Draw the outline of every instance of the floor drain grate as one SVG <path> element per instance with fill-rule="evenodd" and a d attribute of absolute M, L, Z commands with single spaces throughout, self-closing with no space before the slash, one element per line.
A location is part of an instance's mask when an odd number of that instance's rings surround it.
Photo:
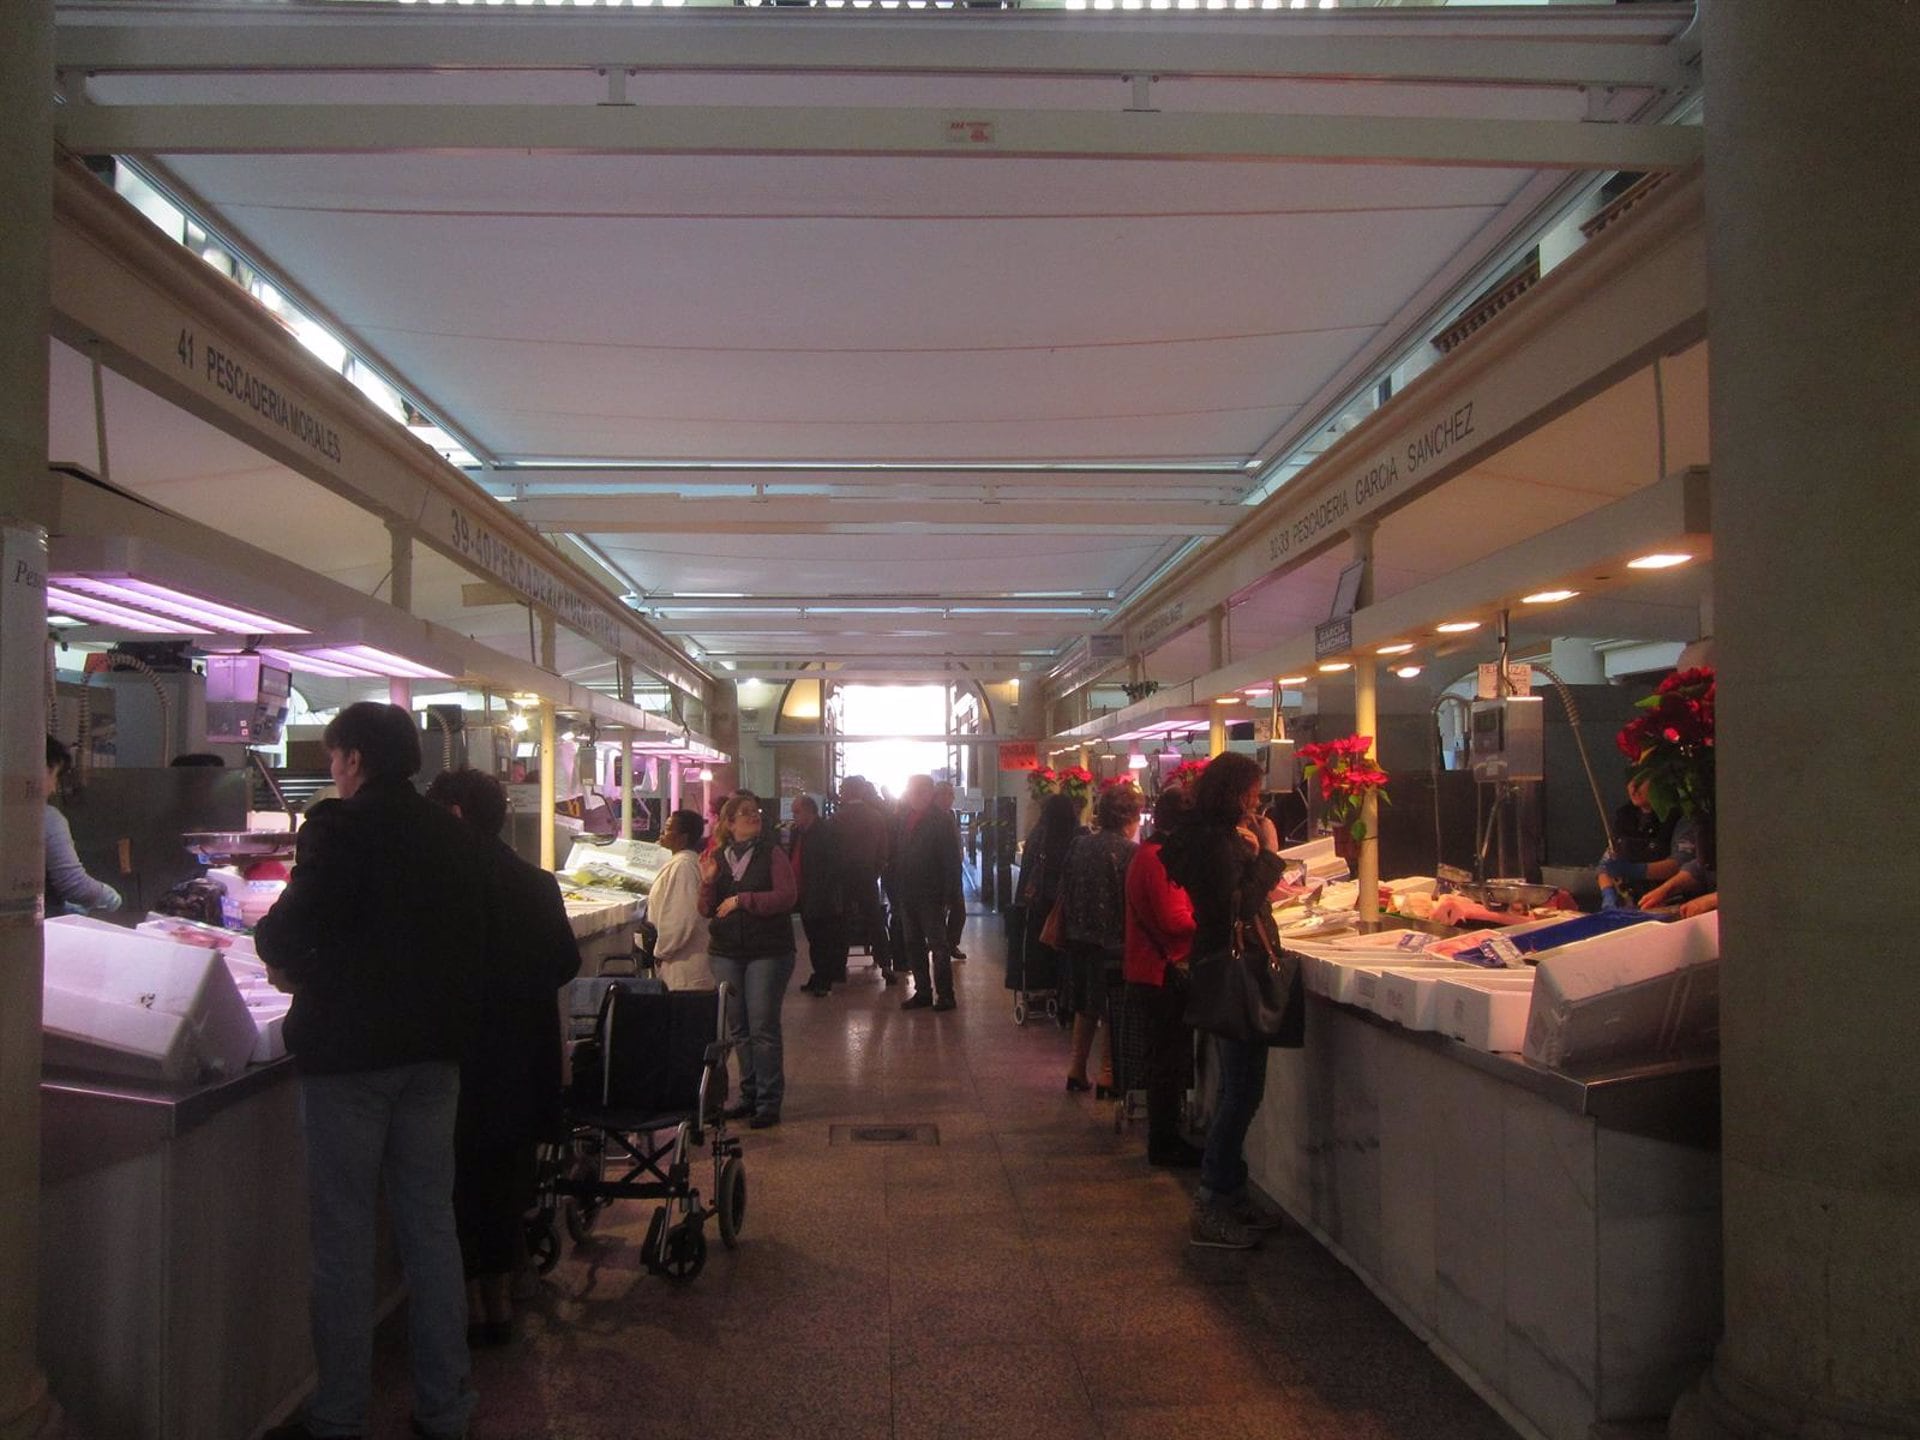
<path fill-rule="evenodd" d="M 900 1124 L 896 1125 L 835 1125 L 830 1127 L 829 1143 L 836 1145 L 939 1145 L 938 1127 L 932 1124 Z"/>

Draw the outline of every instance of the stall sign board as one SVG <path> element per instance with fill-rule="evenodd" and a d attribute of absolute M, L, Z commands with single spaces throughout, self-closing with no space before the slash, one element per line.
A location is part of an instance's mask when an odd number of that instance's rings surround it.
<path fill-rule="evenodd" d="M 1003 772 L 1033 771 L 1039 768 L 1038 742 L 1003 742 L 998 745 L 998 768 Z"/>
<path fill-rule="evenodd" d="M 1352 618 L 1349 614 L 1318 624 L 1315 628 L 1315 659 L 1323 659 L 1350 651 L 1353 645 L 1352 630 Z"/>
<path fill-rule="evenodd" d="M 1531 694 L 1532 667 L 1530 662 L 1510 661 L 1507 666 L 1507 695 L 1525 698 Z M 1476 698 L 1486 700 L 1499 698 L 1498 676 L 1499 672 L 1498 662 L 1483 662 L 1477 666 Z"/>

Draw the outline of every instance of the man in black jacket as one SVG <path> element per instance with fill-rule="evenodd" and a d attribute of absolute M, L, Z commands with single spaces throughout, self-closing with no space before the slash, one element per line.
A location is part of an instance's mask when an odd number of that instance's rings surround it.
<path fill-rule="evenodd" d="M 880 881 L 889 864 L 891 848 L 889 817 L 882 811 L 874 786 L 862 776 L 853 776 L 844 781 L 834 819 L 841 860 L 841 886 L 847 944 L 869 944 L 877 968 L 888 986 L 896 983 L 896 958 L 890 939 L 888 917 L 881 898 Z"/>
<path fill-rule="evenodd" d="M 504 1344 L 512 1335 L 511 1277 L 525 1256 L 521 1219 L 536 1199 L 536 1146 L 555 1135 L 562 1122 L 562 1042 L 557 992 L 580 972 L 580 957 L 556 876 L 521 858 L 500 837 L 508 809 L 504 789 L 493 776 L 466 767 L 441 772 L 427 788 L 426 799 L 451 811 L 479 837 L 486 864 L 489 936 L 485 965 L 489 985 L 472 1039 L 461 1065 L 456 1141 L 455 1213 L 468 1281 L 469 1343 Z"/>
<path fill-rule="evenodd" d="M 929 775 L 910 776 L 905 793 L 894 870 L 895 891 L 901 908 L 906 951 L 915 980 L 914 993 L 902 1004 L 903 1009 L 931 1008 L 943 1012 L 955 1009 L 952 960 L 948 931 L 949 898 L 959 889 L 961 865 L 958 832 L 949 814 L 933 805 L 934 783 Z"/>
<path fill-rule="evenodd" d="M 421 798 L 409 782 L 422 760 L 413 717 L 396 706 L 365 702 L 345 707 L 323 732 L 338 799 L 312 807 L 300 832 L 294 873 L 279 901 L 256 928 L 256 946 L 276 983 L 295 997 L 283 1031 L 301 1074 L 311 1225 L 313 1287 L 311 1314 L 319 1384 L 303 1418 L 269 1432 L 269 1440 L 362 1435 L 370 1402 L 377 1198 L 384 1187 L 409 1288 L 415 1433 L 440 1440 L 464 1436 L 475 1397 L 470 1387 L 464 1280 L 452 1204 L 459 1065 L 484 993 L 482 978 L 488 935 L 484 859 L 473 836 L 454 816 Z"/>

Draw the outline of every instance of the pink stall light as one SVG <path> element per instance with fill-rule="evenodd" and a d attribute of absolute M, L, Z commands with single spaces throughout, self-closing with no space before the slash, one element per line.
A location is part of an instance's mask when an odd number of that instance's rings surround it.
<path fill-rule="evenodd" d="M 308 631 L 284 621 L 131 576 L 121 575 L 108 576 L 71 574 L 51 577 L 62 588 L 159 616 L 171 622 L 176 633 L 304 634 Z M 181 629 L 181 621 L 194 628 Z"/>
<path fill-rule="evenodd" d="M 140 633 L 201 635 L 213 633 L 208 627 L 166 618 L 147 611 L 135 610 L 68 589 L 63 585 L 49 582 L 44 590 L 49 613 Z"/>

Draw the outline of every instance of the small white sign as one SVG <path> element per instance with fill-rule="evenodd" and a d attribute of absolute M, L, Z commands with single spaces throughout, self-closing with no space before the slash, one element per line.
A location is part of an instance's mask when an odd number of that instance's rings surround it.
<path fill-rule="evenodd" d="M 991 147 L 997 144 L 994 121 L 985 119 L 951 120 L 946 125 L 946 142 L 951 145 L 981 147 Z"/>

